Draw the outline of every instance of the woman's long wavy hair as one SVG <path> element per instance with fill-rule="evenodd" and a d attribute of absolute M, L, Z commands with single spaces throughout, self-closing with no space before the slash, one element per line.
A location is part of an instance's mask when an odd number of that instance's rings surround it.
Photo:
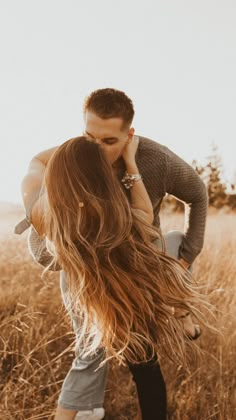
<path fill-rule="evenodd" d="M 198 308 L 205 304 L 189 272 L 175 259 L 167 255 L 155 244 L 155 240 L 162 240 L 160 230 L 144 221 L 138 210 L 133 209 L 117 177 L 99 145 L 83 137 L 76 137 L 67 141 L 58 148 L 49 161 L 45 175 L 45 183 L 48 201 L 48 209 L 45 213 L 46 233 L 54 260 L 67 274 L 68 290 L 72 311 L 80 320 L 80 332 L 77 344 L 81 352 L 81 356 L 90 356 L 100 345 L 106 349 L 106 360 L 114 357 L 123 363 L 126 359 L 132 363 L 148 360 L 159 352 L 160 348 L 164 349 L 169 356 L 182 363 L 186 360 L 185 355 L 186 336 L 178 315 L 190 310 L 199 319 L 202 315 Z"/>

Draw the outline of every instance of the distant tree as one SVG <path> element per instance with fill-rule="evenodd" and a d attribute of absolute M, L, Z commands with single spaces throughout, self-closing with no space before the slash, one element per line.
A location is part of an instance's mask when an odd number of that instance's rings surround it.
<path fill-rule="evenodd" d="M 236 194 L 228 194 L 227 199 L 227 204 L 230 209 L 235 211 L 236 209 Z"/>
<path fill-rule="evenodd" d="M 204 182 L 206 185 L 207 183 L 208 175 L 206 167 L 201 165 L 198 161 L 194 159 L 191 164 L 191 165 L 193 168 L 201 178 Z"/>
<path fill-rule="evenodd" d="M 236 171 L 235 171 L 231 179 L 230 190 L 231 188 L 231 192 L 233 195 L 236 191 Z"/>
<path fill-rule="evenodd" d="M 185 206 L 183 202 L 173 196 L 167 193 L 163 200 L 162 204 L 162 208 L 167 209 L 167 208 L 172 212 L 180 212 L 180 213 L 184 212 Z"/>
<path fill-rule="evenodd" d="M 208 192 L 209 202 L 209 206 L 219 209 L 225 206 L 233 210 L 236 210 L 236 172 L 235 175 L 235 181 L 232 182 L 230 188 L 231 192 L 227 194 L 227 188 L 222 178 L 222 171 L 223 167 L 221 157 L 218 150 L 218 146 L 212 142 L 210 155 L 206 157 L 206 164 L 204 165 L 200 164 L 197 160 L 193 160 L 191 164 L 193 168 L 204 182 L 206 186 Z M 185 207 L 183 202 L 179 201 L 174 197 L 168 194 L 163 201 L 163 208 L 169 208 L 173 211 L 183 212 Z"/>
<path fill-rule="evenodd" d="M 236 171 L 232 177 L 231 182 L 229 186 L 229 191 L 227 200 L 227 204 L 230 209 L 235 211 L 236 209 Z"/>
<path fill-rule="evenodd" d="M 226 186 L 222 179 L 222 161 L 220 156 L 218 152 L 218 146 L 213 143 L 211 146 L 212 152 L 207 158 L 208 162 L 205 168 L 207 179 L 207 184 L 206 182 L 208 193 L 209 201 L 209 205 L 214 207 L 218 209 L 222 207 L 227 204 L 227 199 Z"/>
<path fill-rule="evenodd" d="M 218 147 L 213 143 L 211 146 L 211 154 L 206 158 L 207 162 L 205 166 L 201 165 L 195 160 L 192 161 L 192 166 L 204 182 L 207 188 L 209 197 L 209 205 L 218 209 L 226 206 L 234 211 L 236 208 L 236 171 L 233 177 L 230 184 L 225 184 L 222 178 L 222 171 L 223 167 L 222 163 L 221 158 L 218 151 Z"/>

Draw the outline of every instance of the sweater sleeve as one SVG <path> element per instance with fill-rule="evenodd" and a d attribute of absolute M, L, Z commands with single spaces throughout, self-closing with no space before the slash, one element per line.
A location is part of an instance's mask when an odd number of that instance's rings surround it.
<path fill-rule="evenodd" d="M 37 231 L 32 224 L 31 217 L 32 208 L 38 199 L 41 192 L 41 188 L 33 190 L 29 198 L 25 209 L 26 213 L 26 217 L 15 226 L 14 232 L 17 234 L 22 234 L 26 229 L 30 228 L 28 236 L 28 248 L 31 255 L 36 262 L 45 267 L 49 266 L 49 270 L 54 271 L 59 271 L 60 269 L 58 264 L 53 263 L 53 257 L 48 250 L 46 244 L 46 239 L 41 237 Z"/>
<path fill-rule="evenodd" d="M 46 239 L 41 237 L 33 226 L 34 225 L 31 225 L 30 230 L 28 237 L 28 248 L 31 255 L 36 262 L 45 267 L 49 266 L 49 270 L 52 271 L 57 271 L 61 270 L 60 266 L 57 264 L 53 263 L 53 257 L 49 251 L 48 250 L 46 244 Z"/>
<path fill-rule="evenodd" d="M 167 154 L 167 181 L 166 188 L 167 192 L 185 203 L 185 218 L 184 237 L 179 250 L 179 257 L 191 264 L 201 251 L 203 246 L 206 221 L 208 204 L 208 197 L 205 185 L 199 176 L 191 166 L 178 156 L 167 148 L 168 153 Z"/>

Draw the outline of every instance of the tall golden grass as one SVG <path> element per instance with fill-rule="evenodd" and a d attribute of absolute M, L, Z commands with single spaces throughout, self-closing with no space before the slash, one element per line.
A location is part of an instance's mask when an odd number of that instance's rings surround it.
<path fill-rule="evenodd" d="M 19 237 L 11 233 L 14 224 L 20 217 L 11 217 L 6 230 L 2 229 L 0 248 L 0 285 L 1 289 L 0 306 L 0 374 L 1 378 L 0 399 L 0 420 L 53 419 L 58 396 L 63 381 L 71 365 L 74 355 L 73 349 L 74 339 L 71 323 L 65 312 L 60 295 L 58 273 L 51 273 L 42 281 L 41 276 L 42 268 L 34 263 L 28 253 L 26 241 L 27 233 Z M 235 375 L 236 343 L 236 281 L 236 214 L 215 214 L 208 217 L 204 249 L 194 264 L 194 276 L 204 288 L 204 292 L 209 296 L 209 301 L 216 306 L 216 318 L 215 325 L 223 334 L 217 335 L 204 331 L 198 342 L 205 354 L 200 358 L 193 358 L 191 366 L 188 371 L 164 358 L 160 361 L 166 381 L 168 393 L 168 419 L 179 420 L 191 419 L 202 420 L 212 419 L 231 420 L 236 419 L 236 379 Z M 111 362 L 105 398 L 106 420 L 140 420 L 136 391 L 128 369 Z M 183 216 L 161 214 L 163 232 L 174 229 L 183 230 Z"/>

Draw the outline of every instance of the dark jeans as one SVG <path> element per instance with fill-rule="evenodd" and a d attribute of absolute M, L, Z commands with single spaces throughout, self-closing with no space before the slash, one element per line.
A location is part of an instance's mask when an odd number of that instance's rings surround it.
<path fill-rule="evenodd" d="M 129 368 L 133 376 L 133 378 L 136 384 L 138 395 L 140 407 L 142 415 L 142 420 L 166 420 L 167 403 L 166 388 L 163 376 L 160 367 L 159 363 L 155 363 L 157 359 L 153 359 L 150 361 L 145 363 L 135 364 L 128 363 Z"/>

